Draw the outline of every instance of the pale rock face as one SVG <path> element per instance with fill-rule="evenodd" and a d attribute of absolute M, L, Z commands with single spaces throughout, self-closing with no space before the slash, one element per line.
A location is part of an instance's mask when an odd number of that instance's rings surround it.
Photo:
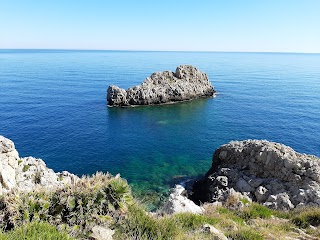
<path fill-rule="evenodd" d="M 94 226 L 92 229 L 91 239 L 98 240 L 111 240 L 113 239 L 113 235 L 115 232 L 115 231 L 107 227 L 98 226 Z"/>
<path fill-rule="evenodd" d="M 15 187 L 16 187 L 16 178 L 15 180 L 16 169 L 18 165 L 19 156 L 12 141 L 2 136 L 0 136 L 0 188 L 0 194 L 1 194 L 10 190 Z"/>
<path fill-rule="evenodd" d="M 142 84 L 131 88 L 127 90 L 111 85 L 107 91 L 107 100 L 109 106 L 122 106 L 143 105 L 162 104 L 172 102 L 188 100 L 203 97 L 209 97 L 214 95 L 215 91 L 208 79 L 207 75 L 199 70 L 195 67 L 188 65 L 182 65 L 177 67 L 176 72 L 166 71 L 153 73 L 150 77 L 146 78 Z"/>
<path fill-rule="evenodd" d="M 49 189 L 51 188 L 64 186 L 66 184 L 71 184 L 78 180 L 78 177 L 68 172 L 64 171 L 61 173 L 56 173 L 51 169 L 47 168 L 45 163 L 42 159 L 38 159 L 31 157 L 27 157 L 25 158 L 21 158 L 20 163 L 17 169 L 16 174 L 17 188 L 21 191 L 31 191 L 37 187 L 41 186 Z"/>
<path fill-rule="evenodd" d="M 79 179 L 77 176 L 72 174 L 65 171 L 61 173 L 56 173 L 51 169 L 47 168 L 43 160 L 31 157 L 19 158 L 19 155 L 12 141 L 0 135 L 0 178 L 1 182 L 0 187 L 0 195 L 4 194 L 9 191 L 13 189 L 17 189 L 20 191 L 31 191 L 38 187 L 43 187 L 50 188 L 63 186 L 65 184 L 71 184 Z"/>
<path fill-rule="evenodd" d="M 293 209 L 295 206 L 291 203 L 289 195 L 286 193 L 280 193 L 276 195 L 271 195 L 264 204 L 265 206 L 276 209 L 282 210 L 286 210 Z"/>
<path fill-rule="evenodd" d="M 126 98 L 126 94 L 127 96 L 126 90 L 123 89 L 113 85 L 110 85 L 107 91 L 107 99 L 110 105 L 126 105 L 128 104 Z"/>
<path fill-rule="evenodd" d="M 183 196 L 183 192 L 185 191 L 184 187 L 180 185 L 176 185 L 169 197 L 167 201 L 164 205 L 160 212 L 162 213 L 169 214 L 180 213 L 184 213 L 188 212 L 189 213 L 200 214 L 204 212 L 204 209 L 196 204 L 185 196 Z"/>
<path fill-rule="evenodd" d="M 212 166 L 204 178 L 194 184 L 194 193 L 191 197 L 194 201 L 205 202 L 223 201 L 228 193 L 228 189 L 233 189 L 238 192 L 245 194 L 254 200 L 272 208 L 289 210 L 295 207 L 310 206 L 320 206 L 320 159 L 315 156 L 298 153 L 288 146 L 264 140 L 247 140 L 243 141 L 233 141 L 218 148 L 214 153 Z M 227 186 L 222 186 L 216 179 L 226 177 Z"/>

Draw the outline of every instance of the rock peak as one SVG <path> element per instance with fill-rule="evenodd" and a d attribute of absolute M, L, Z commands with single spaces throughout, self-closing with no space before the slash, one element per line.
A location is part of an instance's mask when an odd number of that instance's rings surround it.
<path fill-rule="evenodd" d="M 120 106 L 143 105 L 163 104 L 173 102 L 189 100 L 197 98 L 214 96 L 215 91 L 212 85 L 208 79 L 207 74 L 202 72 L 196 67 L 189 65 L 181 65 L 177 67 L 175 72 L 168 71 L 158 72 L 154 72 L 151 76 L 147 78 L 139 85 L 126 90 L 113 85 L 110 85 L 107 91 L 107 100 L 109 106 Z"/>

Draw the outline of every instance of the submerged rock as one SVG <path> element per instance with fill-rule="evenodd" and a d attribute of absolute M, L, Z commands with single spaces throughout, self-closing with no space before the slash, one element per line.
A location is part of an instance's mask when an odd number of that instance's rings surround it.
<path fill-rule="evenodd" d="M 37 187 L 42 186 L 48 188 L 63 186 L 65 184 L 71 184 L 79 179 L 77 176 L 66 171 L 60 173 L 56 173 L 51 169 L 47 167 L 43 160 L 30 157 L 20 158 L 18 153 L 12 141 L 0 135 L 0 195 L 1 195 L 13 189 L 17 189 L 20 191 L 31 191 Z"/>
<path fill-rule="evenodd" d="M 245 141 L 233 141 L 218 148 L 214 153 L 212 166 L 204 178 L 196 182 L 193 187 L 193 193 L 191 197 L 195 202 L 225 202 L 230 196 L 230 192 L 235 191 L 271 208 L 287 210 L 297 207 L 312 206 L 320 206 L 320 159 L 315 156 L 298 153 L 288 146 L 264 140 L 247 140 Z"/>
<path fill-rule="evenodd" d="M 107 91 L 107 100 L 109 106 L 120 106 L 143 105 L 161 104 L 179 101 L 189 100 L 197 98 L 214 96 L 215 90 L 209 81 L 207 75 L 191 65 L 182 65 L 177 67 L 175 72 L 167 71 L 153 73 L 150 77 L 146 78 L 142 84 L 131 88 L 127 90 L 111 85 Z"/>

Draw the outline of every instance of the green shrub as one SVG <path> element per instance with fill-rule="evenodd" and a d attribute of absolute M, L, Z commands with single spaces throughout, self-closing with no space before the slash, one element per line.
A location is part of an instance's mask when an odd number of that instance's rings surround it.
<path fill-rule="evenodd" d="M 269 218 L 273 215 L 273 211 L 270 209 L 262 205 L 255 203 L 253 203 L 246 207 L 245 207 L 242 209 L 235 212 L 236 215 L 245 220 L 247 220 L 257 218 Z"/>
<path fill-rule="evenodd" d="M 46 240 L 71 240 L 73 239 L 64 232 L 62 231 L 58 231 L 55 226 L 49 224 L 44 222 L 32 222 L 34 223 L 29 223 L 23 226 L 21 226 L 13 230 L 9 231 L 5 233 L 0 233 L 0 239 L 3 240 L 26 240 L 24 239 L 33 240 L 37 240 L 41 239 Z"/>
<path fill-rule="evenodd" d="M 220 219 L 228 219 L 233 221 L 238 224 L 243 225 L 244 223 L 244 219 L 237 215 L 237 211 L 228 209 L 228 208 L 223 207 L 219 207 L 215 210 L 220 214 Z"/>
<path fill-rule="evenodd" d="M 18 227 L 24 224 L 35 221 L 46 221 L 54 225 L 64 225 L 70 234 L 74 236 L 85 235 L 89 234 L 91 229 L 95 225 L 104 225 L 109 224 L 112 219 L 126 212 L 128 207 L 133 201 L 130 188 L 125 180 L 121 178 L 115 178 L 108 174 L 98 173 L 91 177 L 84 177 L 74 184 L 51 190 L 43 189 L 39 189 L 35 191 L 26 193 L 12 193 L 7 195 L 0 199 L 0 217 L 5 220 L 0 222 L 0 227 L 7 230 Z"/>
<path fill-rule="evenodd" d="M 259 233 L 251 229 L 241 229 L 237 231 L 230 232 L 227 234 L 225 235 L 229 238 L 233 240 L 262 240 L 264 239 L 262 235 Z"/>
<path fill-rule="evenodd" d="M 25 166 L 24 164 L 22 171 L 25 172 L 29 170 L 30 167 L 27 163 Z"/>
<path fill-rule="evenodd" d="M 244 205 L 251 204 L 251 202 L 246 198 L 240 198 L 240 200 Z"/>
<path fill-rule="evenodd" d="M 209 217 L 208 216 L 200 215 L 189 213 L 180 213 L 182 214 L 177 214 L 173 216 L 183 229 L 188 230 L 194 230 L 202 226 L 207 223 L 213 225 L 219 222 L 220 221 L 215 218 Z"/>

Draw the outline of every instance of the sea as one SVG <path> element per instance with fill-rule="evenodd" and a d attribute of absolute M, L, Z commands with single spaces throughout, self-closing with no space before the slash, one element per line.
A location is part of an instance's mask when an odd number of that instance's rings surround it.
<path fill-rule="evenodd" d="M 34 50 L 0 50 L 0 134 L 14 141 L 21 157 L 30 156 L 43 159 L 49 167 L 56 171 L 67 170 L 80 176 L 93 174 L 97 171 L 115 174 L 119 173 L 128 180 L 135 194 L 145 201 L 159 202 L 173 185 L 205 174 L 211 166 L 213 151 L 221 145 L 233 140 L 264 139 L 282 143 L 291 147 L 298 152 L 320 156 L 320 54 L 270 53 L 182 52 L 120 51 Z M 190 64 L 206 72 L 217 93 L 215 98 L 201 99 L 169 105 L 126 108 L 107 107 L 106 94 L 108 86 L 112 84 L 127 88 L 137 85 L 154 72 L 168 70 L 174 71 L 180 64 Z"/>

